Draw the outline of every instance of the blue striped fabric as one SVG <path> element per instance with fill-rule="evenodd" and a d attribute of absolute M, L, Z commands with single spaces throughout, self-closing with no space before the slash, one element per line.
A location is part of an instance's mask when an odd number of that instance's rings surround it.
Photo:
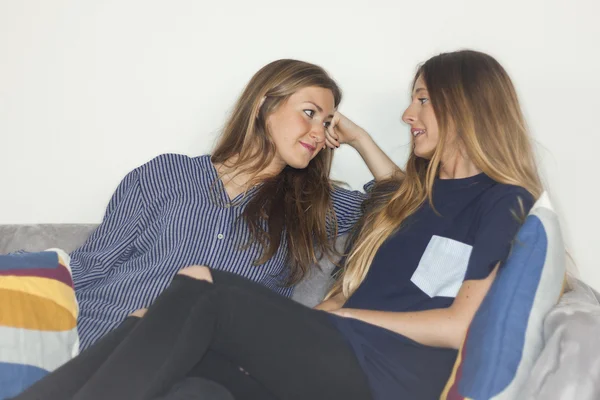
<path fill-rule="evenodd" d="M 195 264 L 207 265 L 213 268 L 230 271 L 262 284 L 285 296 L 290 296 L 293 290 L 279 285 L 287 256 L 287 243 L 284 241 L 275 255 L 263 265 L 254 266 L 253 262 L 260 256 L 261 248 L 256 244 L 241 250 L 251 235 L 240 217 L 253 192 L 238 197 L 230 201 L 208 155 L 192 158 L 183 155 L 167 154 L 158 157 L 129 173 L 120 184 L 109 203 L 103 221 L 82 247 L 71 254 L 71 265 L 80 311 L 78 326 L 82 350 L 115 327 L 132 311 L 148 306 L 168 284 L 176 272 L 184 267 Z M 332 196 L 338 224 L 338 234 L 346 233 L 360 217 L 360 206 L 366 195 L 359 191 L 351 191 L 336 187 Z"/>

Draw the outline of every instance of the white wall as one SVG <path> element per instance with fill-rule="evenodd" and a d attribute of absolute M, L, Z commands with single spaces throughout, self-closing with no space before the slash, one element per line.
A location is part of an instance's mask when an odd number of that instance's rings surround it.
<path fill-rule="evenodd" d="M 257 69 L 276 58 L 291 57 L 322 64 L 340 82 L 346 94 L 340 110 L 368 129 L 397 162 L 404 163 L 408 140 L 407 129 L 399 118 L 408 101 L 408 85 L 418 63 L 439 52 L 464 48 L 483 50 L 495 56 L 512 75 L 538 146 L 541 164 L 556 205 L 563 218 L 564 235 L 584 278 L 600 289 L 596 233 L 600 220 L 596 207 L 598 150 L 600 143 L 597 125 L 600 60 L 599 2 L 592 0 L 508 0 L 497 2 L 474 0 L 378 1 L 304 1 L 256 0 L 252 1 L 146 0 L 1 0 L 0 5 L 0 223 L 99 222 L 110 195 L 125 173 L 158 154 L 170 151 L 195 155 L 209 151 L 223 120 L 242 87 Z M 370 176 L 352 149 L 340 149 L 335 162 L 334 175 L 358 188 Z"/>

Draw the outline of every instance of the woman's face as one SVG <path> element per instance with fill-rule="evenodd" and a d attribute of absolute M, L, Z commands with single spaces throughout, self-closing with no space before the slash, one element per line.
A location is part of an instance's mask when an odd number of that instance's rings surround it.
<path fill-rule="evenodd" d="M 325 130 L 332 120 L 335 109 L 334 97 L 329 89 L 311 86 L 299 90 L 292 95 L 273 112 L 267 118 L 267 127 L 276 147 L 276 152 L 274 162 L 282 169 L 288 166 L 298 169 L 305 169 L 311 160 L 325 147 Z"/>
<path fill-rule="evenodd" d="M 428 90 L 422 77 L 420 76 L 415 83 L 412 94 L 411 103 L 402 116 L 402 120 L 406 123 L 411 126 L 411 140 L 413 144 L 415 155 L 422 158 L 431 159 L 439 141 L 439 133 L 437 121 L 433 108 L 429 99 Z"/>

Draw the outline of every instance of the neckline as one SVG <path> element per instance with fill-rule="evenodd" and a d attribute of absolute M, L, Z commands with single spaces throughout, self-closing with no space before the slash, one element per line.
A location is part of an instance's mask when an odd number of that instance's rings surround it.
<path fill-rule="evenodd" d="M 483 172 L 469 177 L 461 178 L 456 178 L 444 179 L 437 177 L 435 180 L 435 185 L 439 187 L 448 188 L 462 188 L 470 186 L 479 183 L 488 182 L 492 180 Z"/>
<path fill-rule="evenodd" d="M 219 205 L 227 207 L 245 206 L 250 200 L 260 185 L 253 186 L 246 191 L 239 194 L 232 199 L 227 192 L 223 182 L 220 178 L 217 170 L 215 166 L 212 162 L 212 155 L 206 155 L 201 158 L 205 168 L 209 173 L 211 177 L 210 191 L 216 199 Z"/>

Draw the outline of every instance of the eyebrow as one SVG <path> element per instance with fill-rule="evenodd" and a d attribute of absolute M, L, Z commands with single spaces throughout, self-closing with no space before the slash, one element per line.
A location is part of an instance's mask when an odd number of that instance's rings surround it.
<path fill-rule="evenodd" d="M 306 102 L 314 105 L 318 110 L 318 111 L 322 113 L 323 111 L 323 110 L 320 106 L 315 103 L 311 101 L 306 101 Z M 333 118 L 333 116 L 335 115 L 331 114 L 327 117 L 329 118 L 329 117 Z"/>
<path fill-rule="evenodd" d="M 419 93 L 421 91 L 427 91 L 427 89 L 422 87 L 415 89 L 415 93 Z"/>

